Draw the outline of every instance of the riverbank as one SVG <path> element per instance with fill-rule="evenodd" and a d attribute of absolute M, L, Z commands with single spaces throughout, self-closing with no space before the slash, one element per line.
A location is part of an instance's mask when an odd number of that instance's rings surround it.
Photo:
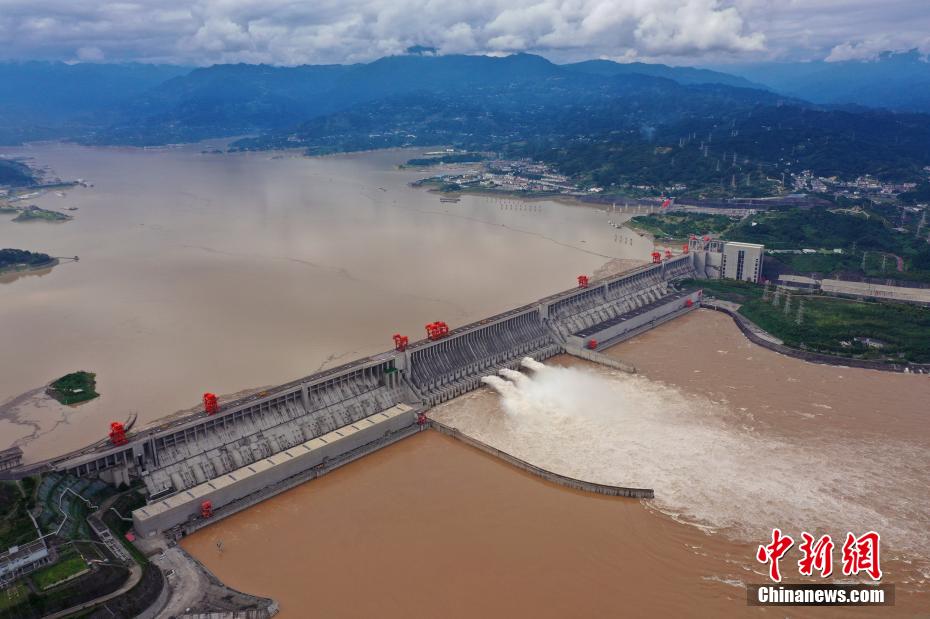
<path fill-rule="evenodd" d="M 693 280 L 685 283 L 704 287 L 706 295 L 720 300 L 719 309 L 730 313 L 747 336 L 763 345 L 780 347 L 773 350 L 815 362 L 901 371 L 930 371 L 930 309 L 912 304 L 856 300 L 804 292 L 767 288 L 755 284 L 725 280 Z"/>
<path fill-rule="evenodd" d="M 41 271 L 49 271 L 54 267 L 60 264 L 59 258 L 52 258 L 46 262 L 37 264 L 8 266 L 4 267 L 0 267 L 0 281 L 3 281 L 4 276 L 15 276 L 11 279 L 16 279 L 16 276 L 24 275 L 32 272 Z"/>
<path fill-rule="evenodd" d="M 819 363 L 844 367 L 853 367 L 883 371 L 930 374 L 930 364 L 900 363 L 851 358 L 813 352 L 785 346 L 782 341 L 764 330 L 744 316 L 739 313 L 739 306 L 725 301 L 720 301 L 710 298 L 704 298 L 703 306 L 729 315 L 745 337 L 754 343 L 772 351 L 812 363 Z"/>

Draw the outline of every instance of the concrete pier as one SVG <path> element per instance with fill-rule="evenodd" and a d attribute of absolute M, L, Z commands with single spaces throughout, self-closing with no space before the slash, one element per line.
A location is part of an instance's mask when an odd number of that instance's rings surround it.
<path fill-rule="evenodd" d="M 654 490 L 650 488 L 636 488 L 601 484 L 568 477 L 539 467 L 464 434 L 455 428 L 446 425 L 434 420 L 429 420 L 430 428 L 463 442 L 477 449 L 502 460 L 520 469 L 551 482 L 574 489 L 609 496 L 626 497 L 642 499 L 649 498 L 654 498 Z"/>

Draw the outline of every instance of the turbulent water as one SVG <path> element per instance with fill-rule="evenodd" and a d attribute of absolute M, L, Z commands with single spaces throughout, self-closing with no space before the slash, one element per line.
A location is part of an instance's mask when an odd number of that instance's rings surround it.
<path fill-rule="evenodd" d="M 500 394 L 504 417 L 480 426 L 459 424 L 465 431 L 528 460 L 570 476 L 605 483 L 657 489 L 654 506 L 668 515 L 699 526 L 723 530 L 740 540 L 762 540 L 775 525 L 795 532 L 828 533 L 842 540 L 847 530 L 861 533 L 874 528 L 882 533 L 885 547 L 911 557 L 927 558 L 930 541 L 927 524 L 930 502 L 925 491 L 929 474 L 925 448 L 917 444 L 833 438 L 827 431 L 802 442 L 770 437 L 757 430 L 751 416 L 706 399 L 685 394 L 676 388 L 644 377 L 597 368 L 548 366 L 526 357 L 523 373 L 507 370 L 483 380 Z"/>

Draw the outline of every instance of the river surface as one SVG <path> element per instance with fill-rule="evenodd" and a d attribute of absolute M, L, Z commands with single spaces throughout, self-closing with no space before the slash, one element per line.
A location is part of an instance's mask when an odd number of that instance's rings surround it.
<path fill-rule="evenodd" d="M 460 203 L 440 203 L 437 195 L 408 185 L 431 171 L 396 169 L 419 151 L 388 151 L 309 159 L 290 153 L 202 155 L 204 145 L 158 150 L 89 148 L 57 144 L 40 144 L 1 152 L 26 158 L 64 179 L 83 179 L 94 186 L 50 193 L 26 202 L 53 209 L 78 207 L 69 223 L 13 223 L 13 215 L 0 215 L 0 245 L 80 258 L 51 269 L 0 281 L 0 449 L 15 443 L 24 448 L 27 461 L 53 456 L 104 438 L 109 422 L 137 413 L 141 425 L 197 405 L 203 391 L 232 394 L 279 384 L 355 358 L 389 349 L 393 332 L 421 338 L 424 324 L 441 319 L 456 327 L 572 286 L 577 275 L 634 263 L 614 259 L 648 260 L 652 242 L 635 234 L 614 229 L 606 221 L 629 217 L 583 206 L 463 195 Z M 79 369 L 96 372 L 100 398 L 73 408 L 62 406 L 42 394 L 46 384 L 60 376 Z"/>
<path fill-rule="evenodd" d="M 486 387 L 435 408 L 430 415 L 540 466 L 583 479 L 656 488 L 656 500 L 641 501 L 593 496 L 547 483 L 435 432 L 424 432 L 201 530 L 182 544 L 230 586 L 279 600 L 284 619 L 314 612 L 333 617 L 448 617 L 757 616 L 827 617 L 922 616 L 930 602 L 927 535 L 928 433 L 925 418 L 930 389 L 928 377 L 817 365 L 778 355 L 748 342 L 727 316 L 702 309 L 606 351 L 638 367 L 635 377 L 564 356 L 547 362 L 548 370 L 509 376 L 501 394 Z M 755 550 L 777 525 L 797 539 L 802 531 L 837 534 L 876 528 L 882 535 L 884 582 L 896 584 L 894 608 L 791 608 L 789 613 L 746 606 L 745 583 L 766 583 L 766 569 L 754 560 Z M 795 552 L 781 562 L 786 582 L 824 582 L 798 577 Z"/>

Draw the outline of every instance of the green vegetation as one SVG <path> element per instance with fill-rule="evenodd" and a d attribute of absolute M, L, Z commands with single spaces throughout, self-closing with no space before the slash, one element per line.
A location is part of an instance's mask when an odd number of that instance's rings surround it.
<path fill-rule="evenodd" d="M 0 604 L 0 619 L 36 619 L 94 599 L 117 590 L 128 578 L 128 570 L 121 566 L 98 564 L 86 574 L 81 575 L 66 583 L 37 593 L 31 592 L 16 600 L 11 600 L 8 608 L 4 608 Z M 76 563 L 69 566 L 72 570 L 76 567 Z M 134 614 L 117 616 L 135 616 Z"/>
<path fill-rule="evenodd" d="M 923 182 L 911 191 L 903 193 L 898 196 L 899 200 L 905 204 L 930 203 L 930 182 Z"/>
<path fill-rule="evenodd" d="M 9 269 L 32 268 L 49 266 L 53 263 L 54 259 L 47 254 L 15 249 L 0 249 L 0 272 Z"/>
<path fill-rule="evenodd" d="M 773 335 L 783 340 L 786 345 L 800 349 L 842 356 L 902 362 L 930 363 L 930 308 L 898 303 L 854 301 L 815 294 L 779 294 L 777 305 L 773 302 L 774 293 L 770 292 L 768 299 L 764 299 L 764 290 L 761 286 L 740 282 L 720 280 L 702 280 L 689 283 L 703 287 L 708 295 L 742 304 L 739 312 Z"/>
<path fill-rule="evenodd" d="M 765 244 L 768 249 L 837 248 L 894 252 L 901 248 L 901 242 L 881 219 L 863 214 L 859 215 L 836 213 L 820 208 L 807 209 L 792 209 L 780 211 L 770 211 L 748 217 L 728 232 L 727 239 L 731 240 Z"/>
<path fill-rule="evenodd" d="M 40 208 L 35 206 L 30 206 L 21 210 L 17 216 L 12 221 L 16 222 L 37 221 L 50 221 L 54 222 L 65 221 L 72 219 L 72 217 L 63 213 Z"/>
<path fill-rule="evenodd" d="M 660 238 L 687 239 L 691 234 L 700 235 L 708 234 L 721 235 L 734 225 L 735 219 L 724 215 L 697 213 L 687 213 L 671 212 L 673 213 L 643 215 L 634 217 L 628 222 L 631 226 L 648 232 Z"/>
<path fill-rule="evenodd" d="M 921 237 L 895 230 L 880 216 L 866 212 L 859 213 L 833 212 L 819 208 L 805 210 L 795 209 L 767 212 L 746 218 L 725 233 L 728 240 L 762 243 L 769 249 L 828 249 L 843 249 L 843 255 L 833 254 L 830 258 L 816 254 L 801 255 L 778 254 L 777 259 L 799 272 L 805 273 L 818 272 L 824 275 L 844 271 L 871 276 L 930 281 L 930 245 Z M 898 272 L 896 256 L 902 259 L 904 271 Z"/>
<path fill-rule="evenodd" d="M 129 517 L 132 511 L 141 507 L 145 506 L 146 502 L 145 498 L 137 489 L 133 489 L 120 494 L 111 507 L 124 516 Z M 131 529 L 132 523 L 124 520 L 111 510 L 107 510 L 103 517 L 104 523 L 118 536 L 122 536 Z"/>
<path fill-rule="evenodd" d="M 848 253 L 838 254 L 832 253 L 798 254 L 779 254 L 774 258 L 789 267 L 793 271 L 805 275 L 816 274 L 827 275 L 839 272 L 857 272 L 862 262 L 860 257 Z M 766 261 L 774 260 L 771 256 L 767 256 Z"/>
<path fill-rule="evenodd" d="M 95 390 L 95 378 L 96 374 L 83 371 L 79 371 L 64 376 L 53 382 L 47 390 L 48 394 L 63 404 L 69 405 L 81 403 L 95 398 L 99 395 Z"/>
<path fill-rule="evenodd" d="M 31 577 L 39 589 L 47 589 L 87 569 L 87 564 L 78 554 L 71 554 L 70 556 L 62 557 L 59 561 L 52 565 L 35 572 Z"/>
<path fill-rule="evenodd" d="M 415 158 L 409 160 L 404 164 L 407 166 L 429 166 L 441 164 L 466 163 L 474 163 L 486 160 L 485 156 L 479 153 L 462 153 L 458 154 L 448 154 L 435 157 Z"/>
<path fill-rule="evenodd" d="M 0 482 L 0 550 L 5 550 L 11 546 L 24 544 L 34 540 L 39 536 L 27 512 L 33 502 L 34 483 L 22 482 Z"/>
<path fill-rule="evenodd" d="M 832 210 L 818 207 L 807 209 L 787 209 L 766 211 L 738 219 L 712 214 L 674 212 L 634 217 L 628 224 L 662 238 L 685 238 L 690 234 L 713 234 L 727 240 L 764 244 L 769 252 L 766 258 L 766 272 L 790 272 L 827 277 L 840 274 L 930 282 L 930 246 L 923 235 L 919 236 L 908 230 L 895 229 L 888 221 L 888 216 L 881 208 Z"/>
<path fill-rule="evenodd" d="M 36 181 L 31 169 L 26 164 L 13 160 L 0 158 L 0 185 L 19 187 L 34 185 Z"/>
<path fill-rule="evenodd" d="M 26 585 L 21 583 L 17 583 L 3 590 L 0 590 L 0 613 L 18 604 L 27 598 L 29 591 Z"/>

